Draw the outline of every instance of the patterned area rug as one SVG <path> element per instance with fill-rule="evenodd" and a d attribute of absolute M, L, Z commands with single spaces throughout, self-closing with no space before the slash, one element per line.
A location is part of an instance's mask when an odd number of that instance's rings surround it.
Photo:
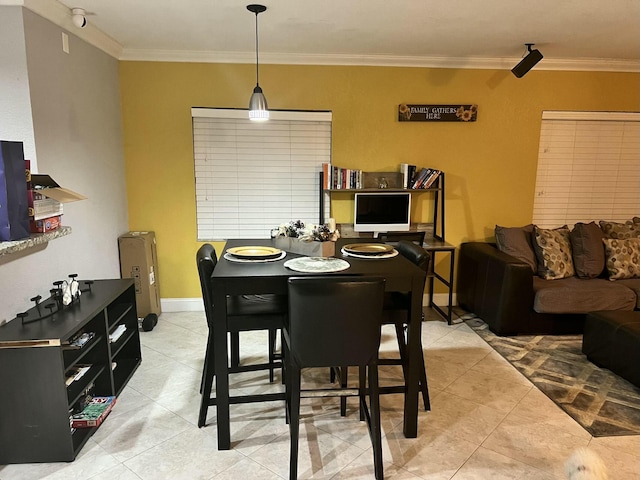
<path fill-rule="evenodd" d="M 582 342 L 582 335 L 550 335 L 503 337 L 493 334 L 485 323 L 478 318 L 466 318 L 465 322 L 493 348 L 590 433 L 594 436 L 640 435 L 640 389 L 607 369 L 599 368 L 588 360 L 581 350 Z"/>

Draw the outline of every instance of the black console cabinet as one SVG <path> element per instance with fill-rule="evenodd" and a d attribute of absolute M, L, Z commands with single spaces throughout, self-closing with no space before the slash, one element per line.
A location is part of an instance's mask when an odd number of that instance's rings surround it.
<path fill-rule="evenodd" d="M 133 279 L 113 280 L 95 280 L 90 292 L 84 292 L 78 301 L 50 318 L 23 325 L 18 317 L 0 328 L 0 436 L 0 464 L 43 462 L 72 461 L 97 428 L 71 429 L 70 424 L 70 411 L 79 409 L 79 403 L 89 388 L 95 396 L 118 396 L 141 362 L 141 353 Z M 67 386 L 65 381 L 67 373 L 76 365 L 89 365 L 89 369 L 82 377 Z M 94 337 L 81 348 L 71 348 L 69 342 L 83 332 L 94 332 Z M 116 341 L 110 342 L 109 335 L 122 323 L 127 329 Z"/>

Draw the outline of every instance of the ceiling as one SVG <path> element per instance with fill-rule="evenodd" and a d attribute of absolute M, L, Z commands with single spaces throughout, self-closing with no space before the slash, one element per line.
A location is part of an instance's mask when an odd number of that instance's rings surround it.
<path fill-rule="evenodd" d="M 524 43 L 533 43 L 545 56 L 535 69 L 640 71 L 640 0 L 410 0 L 264 0 L 267 11 L 259 15 L 259 41 L 260 63 L 391 65 L 484 68 L 511 68 L 525 53 Z M 13 2 L 31 9 L 95 43 L 109 53 L 123 60 L 145 60 L 247 62 L 255 61 L 255 16 L 245 8 L 248 3 L 232 0 L 25 0 Z M 86 29 L 78 29 L 71 24 L 69 8 L 82 7 L 88 12 Z M 0 0 L 0 5 L 13 3 L 9 0 Z"/>

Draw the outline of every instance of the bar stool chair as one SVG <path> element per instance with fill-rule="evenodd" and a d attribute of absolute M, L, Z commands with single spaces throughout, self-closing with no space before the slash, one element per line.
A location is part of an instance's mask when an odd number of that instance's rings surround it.
<path fill-rule="evenodd" d="M 265 295 L 260 297 L 244 296 L 235 296 L 227 297 L 227 329 L 232 338 L 231 343 L 232 347 L 230 373 L 264 370 L 268 368 L 270 381 L 273 382 L 275 368 L 283 368 L 283 361 L 275 355 L 276 331 L 282 329 L 287 315 L 287 301 L 286 296 L 273 295 Z M 201 402 L 198 423 L 199 428 L 205 426 L 208 407 L 216 404 L 216 400 L 211 394 L 215 369 L 214 360 L 213 322 L 213 294 L 211 276 L 217 263 L 217 256 L 212 244 L 203 244 L 197 252 L 196 258 L 207 322 L 209 329 L 201 385 Z M 239 338 L 239 331 L 269 330 L 269 350 L 267 363 L 239 365 L 239 352 L 234 353 L 233 346 Z M 261 401 L 261 395 L 247 396 L 247 401 Z M 236 347 L 239 348 L 239 340 Z"/>
<path fill-rule="evenodd" d="M 384 305 L 382 321 L 382 325 L 394 325 L 398 344 L 399 358 L 378 358 L 378 365 L 398 365 L 402 367 L 406 384 L 408 360 L 408 349 L 406 335 L 406 330 L 410 320 L 409 316 L 411 301 L 409 293 L 395 292 L 384 293 Z M 414 241 L 400 240 L 395 247 L 399 253 L 426 272 L 429 270 L 430 254 Z M 420 355 L 420 387 L 425 411 L 430 411 L 430 402 L 424 357 Z M 340 378 L 341 387 L 346 387 L 348 380 L 348 367 L 342 366 L 331 370 L 331 381 L 335 380 L 337 374 Z M 404 385 L 397 386 L 380 386 L 380 394 L 397 393 L 404 393 Z M 342 397 L 341 402 L 341 415 L 346 415 L 346 397 Z M 422 345 L 420 341 L 420 350 L 422 353 Z M 424 282 L 421 289 L 424 290 Z"/>
<path fill-rule="evenodd" d="M 286 395 L 287 417 L 290 427 L 291 444 L 290 455 L 290 480 L 297 479 L 300 407 L 300 397 L 355 395 L 359 397 L 361 410 L 368 426 L 373 448 L 375 479 L 383 479 L 383 470 L 377 364 L 380 341 L 384 286 L 384 279 L 376 277 L 348 276 L 334 276 L 310 277 L 293 277 L 289 279 L 289 318 L 284 330 L 284 347 L 286 370 Z M 330 367 L 336 365 L 359 366 L 360 380 L 358 389 L 301 390 L 301 369 L 309 367 Z M 365 388 L 367 373 L 370 409 L 367 407 Z"/>

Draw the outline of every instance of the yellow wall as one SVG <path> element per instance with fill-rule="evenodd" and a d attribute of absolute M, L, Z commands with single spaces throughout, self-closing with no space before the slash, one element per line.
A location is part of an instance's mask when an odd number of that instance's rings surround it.
<path fill-rule="evenodd" d="M 457 246 L 463 241 L 492 239 L 494 225 L 521 225 L 531 222 L 541 113 L 545 110 L 612 111 L 640 111 L 640 74 L 533 71 L 517 80 L 509 71 L 370 67 L 285 66 L 260 65 L 261 85 L 272 109 L 329 110 L 333 112 L 333 164 L 372 171 L 397 171 L 401 162 L 437 168 L 446 172 L 446 239 Z M 190 107 L 222 107 L 245 108 L 254 85 L 254 66 L 210 64 L 143 62 L 120 62 L 120 73 L 130 230 L 154 230 L 157 234 L 161 293 L 162 298 L 191 298 L 200 296 L 194 257 L 197 247 L 191 118 Z M 479 104 L 477 123 L 398 123 L 396 110 L 399 103 L 430 104 Z M 350 201 L 339 195 L 333 206 L 338 223 L 351 221 Z M 429 201 L 422 194 L 418 203 Z"/>

